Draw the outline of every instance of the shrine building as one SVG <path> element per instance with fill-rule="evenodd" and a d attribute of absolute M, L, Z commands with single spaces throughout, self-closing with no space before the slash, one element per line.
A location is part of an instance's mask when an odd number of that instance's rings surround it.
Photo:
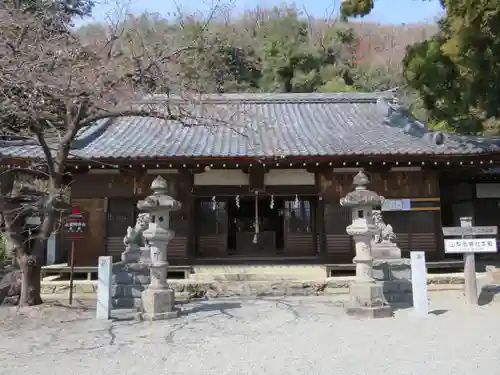
<path fill-rule="evenodd" d="M 457 225 L 459 216 L 472 215 L 476 225 L 498 225 L 500 220 L 500 185 L 495 168 L 500 162 L 499 139 L 454 135 L 431 131 L 398 105 L 391 94 L 363 93 L 337 94 L 233 94 L 209 95 L 191 109 L 197 117 L 183 124 L 152 118 L 126 117 L 103 120 L 80 132 L 72 146 L 68 170 L 72 174 L 71 201 L 85 212 L 88 228 L 85 238 L 76 243 L 76 266 L 95 266 L 100 255 L 111 255 L 119 260 L 128 226 L 133 226 L 138 213 L 136 202 L 150 194 L 151 181 L 160 174 L 168 181 L 170 194 L 182 203 L 182 209 L 171 214 L 171 227 L 176 233 L 168 248 L 169 263 L 173 265 L 282 264 L 350 264 L 354 255 L 353 244 L 345 229 L 351 222 L 349 210 L 340 206 L 339 199 L 352 190 L 352 178 L 359 169 L 364 169 L 371 181 L 369 188 L 386 198 L 382 211 L 385 223 L 392 225 L 404 257 L 412 250 L 426 251 L 428 260 L 445 261 L 441 226 Z M 0 140 L 0 152 L 3 166 L 31 158 L 41 158 L 42 152 L 38 146 Z M 56 262 L 65 261 L 69 246 L 60 233 L 52 244 Z"/>

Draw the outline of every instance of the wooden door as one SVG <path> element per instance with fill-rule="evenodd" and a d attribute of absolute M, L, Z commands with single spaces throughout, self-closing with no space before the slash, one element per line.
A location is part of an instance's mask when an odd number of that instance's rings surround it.
<path fill-rule="evenodd" d="M 138 211 L 136 207 L 137 202 L 137 198 L 109 198 L 107 221 L 107 255 L 112 256 L 115 261 L 117 261 L 121 258 L 121 254 L 125 251 L 125 247 L 123 243 L 123 239 L 127 232 L 129 226 L 134 227 Z"/>
<path fill-rule="evenodd" d="M 297 202 L 292 199 L 284 201 L 284 233 L 284 251 L 286 255 L 295 256 L 311 256 L 316 254 L 316 249 L 314 245 L 313 221 L 313 217 L 311 201 L 308 199 L 301 199 Z"/>
<path fill-rule="evenodd" d="M 403 257 L 409 257 L 411 251 L 423 251 L 427 252 L 426 256 L 428 260 L 437 257 L 439 248 L 437 231 L 440 230 L 439 221 L 440 223 L 440 216 L 439 211 L 383 211 L 383 218 L 386 225 L 391 225 L 396 236 L 396 242 L 402 251 Z"/>
<path fill-rule="evenodd" d="M 197 201 L 196 212 L 197 245 L 198 243 L 197 254 L 202 257 L 223 257 L 227 256 L 228 250 L 228 221 L 227 202 L 217 202 L 214 210 L 212 199 L 201 199 Z"/>
<path fill-rule="evenodd" d="M 82 211 L 87 221 L 87 229 L 84 238 L 75 241 L 75 266 L 97 266 L 99 256 L 105 255 L 106 220 L 105 204 L 106 202 L 104 198 L 93 198 L 91 199 L 73 199 L 72 204 L 79 207 Z M 67 245 L 71 246 L 70 241 L 65 241 Z"/>
<path fill-rule="evenodd" d="M 352 209 L 340 206 L 337 202 L 325 204 L 324 212 L 325 238 L 327 256 L 336 262 L 343 263 L 351 263 L 354 256 L 354 247 L 352 239 L 346 232 L 346 227 L 352 223 L 351 214 L 351 210 Z"/>

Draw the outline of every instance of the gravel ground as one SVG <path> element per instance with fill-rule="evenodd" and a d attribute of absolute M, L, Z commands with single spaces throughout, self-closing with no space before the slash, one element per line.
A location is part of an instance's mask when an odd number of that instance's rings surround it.
<path fill-rule="evenodd" d="M 338 302 L 331 297 L 274 298 L 241 300 L 233 299 L 192 303 L 182 306 L 187 313 L 177 320 L 149 323 L 130 320 L 123 314 L 113 322 L 96 321 L 92 310 L 69 308 L 51 305 L 20 311 L 13 308 L 0 308 L 0 374 L 98 375 L 103 374 L 143 375 L 148 374 L 225 375 L 336 374 L 355 375 L 360 374 L 379 375 L 391 373 L 395 375 L 471 375 L 500 375 L 500 303 L 496 302 L 480 307 L 466 307 L 459 293 L 441 292 L 432 294 L 431 306 L 435 313 L 425 318 L 412 317 L 409 310 L 398 310 L 394 319 L 358 321 L 346 317 Z"/>

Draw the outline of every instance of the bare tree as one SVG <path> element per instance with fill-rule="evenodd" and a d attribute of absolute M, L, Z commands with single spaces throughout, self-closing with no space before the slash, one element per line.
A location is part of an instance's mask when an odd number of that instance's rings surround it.
<path fill-rule="evenodd" d="M 41 151 L 41 156 L 13 169 L 5 169 L 0 175 L 0 212 L 5 232 L 14 246 L 22 277 L 21 305 L 34 305 L 42 303 L 40 295 L 40 272 L 47 239 L 53 231 L 59 215 L 69 208 L 63 196 L 66 184 L 65 173 L 72 142 L 81 129 L 100 120 L 124 116 L 156 117 L 193 126 L 192 103 L 200 95 L 196 80 L 183 73 L 182 64 L 185 59 L 192 59 L 213 40 L 206 35 L 206 26 L 216 10 L 205 20 L 199 22 L 197 38 L 186 42 L 174 34 L 127 27 L 122 19 L 111 19 L 104 38 L 84 42 L 72 31 L 66 10 L 55 2 L 40 2 L 38 7 L 29 11 L 17 1 L 1 3 L 0 8 L 0 133 L 3 142 L 17 139 L 20 144 L 36 144 Z M 35 228 L 26 225 L 26 218 L 34 215 L 40 217 L 40 225 Z M 45 187 L 36 186 L 42 180 Z M 145 96 L 156 99 L 144 101 Z M 170 100 L 173 94 L 180 99 Z M 150 39 L 144 42 L 146 33 Z"/>

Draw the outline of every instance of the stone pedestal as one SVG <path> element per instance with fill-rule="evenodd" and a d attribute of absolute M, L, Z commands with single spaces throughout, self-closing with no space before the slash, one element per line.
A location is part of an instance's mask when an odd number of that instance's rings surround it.
<path fill-rule="evenodd" d="M 350 287 L 350 300 L 346 308 L 347 315 L 362 318 L 382 318 L 391 317 L 393 313 L 392 309 L 384 295 L 384 287 L 383 283 L 377 283 L 373 276 L 373 266 L 374 260 L 371 254 L 370 247 L 370 243 L 372 235 L 369 227 L 364 228 L 353 224 L 347 228 L 348 233 L 352 235 L 356 246 L 356 255 L 353 261 L 356 266 L 356 280 Z"/>
<path fill-rule="evenodd" d="M 129 245 L 128 247 L 127 245 L 125 250 L 121 255 L 121 261 L 124 263 L 137 263 L 140 261 L 141 255 L 141 251 L 140 246 L 136 245 Z"/>
<path fill-rule="evenodd" d="M 390 305 L 386 301 L 383 291 L 383 286 L 374 282 L 372 283 L 361 283 L 357 282 L 350 285 L 350 300 L 346 308 L 346 315 L 363 318 L 383 318 L 392 317 L 393 311 Z"/>
<path fill-rule="evenodd" d="M 373 261 L 373 278 L 378 281 L 387 281 L 402 280 L 411 281 L 411 263 L 410 259 L 405 258 L 395 259 L 379 259 L 375 258 Z"/>
<path fill-rule="evenodd" d="M 175 307 L 175 294 L 174 290 L 169 288 L 163 289 L 155 289 L 147 288 L 142 294 L 142 311 L 140 314 L 140 318 L 144 320 L 156 320 L 171 319 L 179 317 L 181 311 Z"/>
<path fill-rule="evenodd" d="M 401 259 L 401 249 L 395 244 L 391 243 L 385 244 L 381 243 L 379 244 L 372 244 L 372 254 L 373 258 L 378 260 L 381 259 Z"/>

